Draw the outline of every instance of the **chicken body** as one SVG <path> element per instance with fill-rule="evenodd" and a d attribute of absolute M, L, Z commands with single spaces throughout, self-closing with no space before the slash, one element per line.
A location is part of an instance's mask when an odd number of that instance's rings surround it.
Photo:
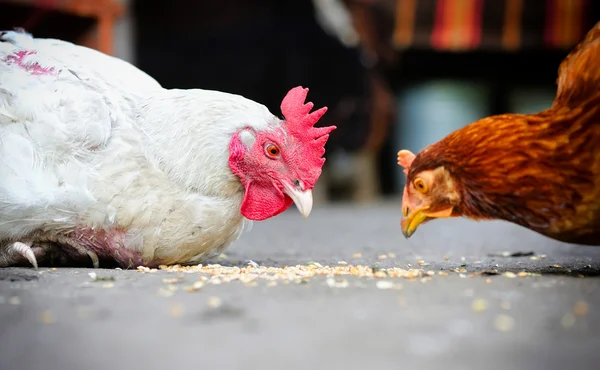
<path fill-rule="evenodd" d="M 462 216 L 477 220 L 499 219 L 515 223 L 557 240 L 577 244 L 600 245 L 600 22 L 588 34 L 563 62 L 559 69 L 557 94 L 553 104 L 549 109 L 536 114 L 506 114 L 484 118 L 452 133 L 438 142 L 427 147 L 416 156 L 405 150 L 398 152 L 398 161 L 407 174 L 407 184 L 404 191 L 402 228 L 406 237 L 410 237 L 420 224 L 436 218 Z"/>
<path fill-rule="evenodd" d="M 332 128 L 305 128 L 321 146 L 316 148 L 293 130 L 304 116 L 309 116 L 313 125 L 325 109 L 308 114 L 313 104 L 303 105 L 306 89 L 292 90 L 289 95 L 302 98 L 300 105 L 289 108 L 284 122 L 272 114 L 265 106 L 236 95 L 206 90 L 166 90 L 150 77 L 125 62 L 85 48 L 57 40 L 39 40 L 23 33 L 5 32 L 0 43 L 0 208 L 0 266 L 7 266 L 27 259 L 35 265 L 53 247 L 74 258 L 91 258 L 96 267 L 99 260 L 115 261 L 120 267 L 153 266 L 164 264 L 194 264 L 220 253 L 237 239 L 248 221 L 266 219 L 284 211 L 294 201 L 306 217 L 313 202 L 309 192 L 320 173 L 324 143 Z M 278 157 L 266 151 L 277 147 Z M 291 117 L 294 109 L 301 111 L 297 118 Z"/>

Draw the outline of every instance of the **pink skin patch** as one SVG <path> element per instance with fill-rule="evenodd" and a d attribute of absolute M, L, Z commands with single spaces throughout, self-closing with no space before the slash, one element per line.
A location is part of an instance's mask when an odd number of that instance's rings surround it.
<path fill-rule="evenodd" d="M 325 161 L 322 157 L 325 151 L 324 146 L 330 134 L 337 127 L 333 126 L 319 128 L 314 126 L 327 110 L 325 107 L 310 113 L 313 103 L 304 104 L 309 89 L 297 87 L 290 90 L 282 102 L 281 109 L 285 119 L 280 128 L 274 131 L 258 132 L 248 127 L 237 132 L 231 139 L 229 164 L 233 173 L 238 176 L 245 189 L 241 210 L 242 215 L 251 220 L 259 221 L 278 215 L 290 207 L 294 201 L 283 192 L 284 186 L 299 188 L 303 191 L 312 189 L 321 174 L 322 167 Z M 251 148 L 247 148 L 240 137 L 243 131 L 247 131 L 255 138 Z M 277 150 L 275 155 L 269 152 L 273 145 Z"/>
<path fill-rule="evenodd" d="M 109 258 L 115 261 L 123 268 L 127 268 L 136 267 L 144 264 L 140 254 L 125 247 L 124 242 L 126 234 L 124 230 L 118 228 L 108 230 L 85 227 L 79 228 L 79 227 L 74 230 L 73 236 L 77 244 L 96 253 L 100 259 L 105 258 Z"/>
<path fill-rule="evenodd" d="M 37 51 L 19 51 L 5 57 L 5 61 L 7 65 L 11 65 L 15 63 L 20 67 L 25 70 L 29 72 L 33 75 L 49 75 L 54 74 L 54 67 L 43 67 L 37 62 L 26 62 L 25 59 L 28 56 L 35 55 Z"/>

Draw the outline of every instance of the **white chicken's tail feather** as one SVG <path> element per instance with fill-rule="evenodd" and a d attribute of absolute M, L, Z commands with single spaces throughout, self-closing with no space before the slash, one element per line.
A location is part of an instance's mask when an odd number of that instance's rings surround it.
<path fill-rule="evenodd" d="M 21 28 L 17 28 L 16 30 L 10 30 L 0 31 L 0 42 L 12 44 L 19 47 L 33 49 L 35 46 L 35 42 L 33 36 Z"/>

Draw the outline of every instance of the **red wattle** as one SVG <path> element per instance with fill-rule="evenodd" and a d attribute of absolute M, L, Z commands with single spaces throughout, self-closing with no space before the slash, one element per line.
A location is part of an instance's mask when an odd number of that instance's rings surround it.
<path fill-rule="evenodd" d="M 247 185 L 241 207 L 241 214 L 249 220 L 260 221 L 273 217 L 281 213 L 290 207 L 293 203 L 292 199 L 287 196 L 280 191 L 272 184 L 263 184 L 251 182 Z"/>

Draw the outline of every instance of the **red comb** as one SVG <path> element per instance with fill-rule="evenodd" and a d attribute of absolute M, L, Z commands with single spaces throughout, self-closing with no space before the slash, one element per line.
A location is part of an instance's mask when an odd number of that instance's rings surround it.
<path fill-rule="evenodd" d="M 308 93 L 309 89 L 299 86 L 290 90 L 284 98 L 281 104 L 281 110 L 286 120 L 286 126 L 289 132 L 302 142 L 308 150 L 305 153 L 307 159 L 311 159 L 311 161 L 319 170 L 314 179 L 315 183 L 320 173 L 320 169 L 325 161 L 322 156 L 325 152 L 324 146 L 328 139 L 328 134 L 336 128 L 335 126 L 321 127 L 313 127 L 327 111 L 327 107 L 321 108 L 311 113 L 310 112 L 314 105 L 312 102 L 304 103 Z"/>

